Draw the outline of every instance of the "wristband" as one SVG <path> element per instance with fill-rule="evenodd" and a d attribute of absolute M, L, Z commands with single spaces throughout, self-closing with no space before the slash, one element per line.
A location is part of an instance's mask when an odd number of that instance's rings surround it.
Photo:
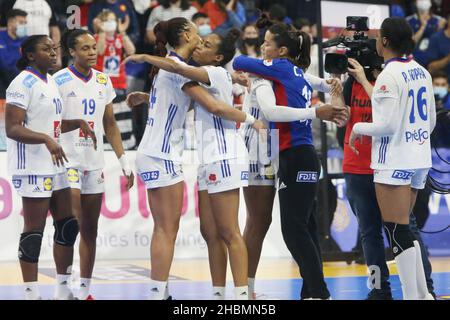
<path fill-rule="evenodd" d="M 125 153 L 117 160 L 119 160 L 121 167 L 125 175 L 128 176 L 131 174 L 131 168 L 129 164 L 128 160 Z"/>
<path fill-rule="evenodd" d="M 246 116 L 246 118 L 244 122 L 247 124 L 252 125 L 255 123 L 256 119 L 251 115 L 247 113 Z"/>

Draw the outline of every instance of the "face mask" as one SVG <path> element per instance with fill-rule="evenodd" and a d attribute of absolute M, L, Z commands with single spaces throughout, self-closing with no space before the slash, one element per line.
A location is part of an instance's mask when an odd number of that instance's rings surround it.
<path fill-rule="evenodd" d="M 111 32 L 116 31 L 117 27 L 117 23 L 118 22 L 111 20 L 103 23 L 103 28 L 105 32 Z"/>
<path fill-rule="evenodd" d="M 432 6 L 431 1 L 425 0 L 419 0 L 417 3 L 417 7 L 419 11 L 428 11 L 431 7 Z"/>
<path fill-rule="evenodd" d="M 202 38 L 203 37 L 212 33 L 212 30 L 210 25 L 208 24 L 204 24 L 200 26 L 199 25 L 198 32 L 199 30 L 199 34 Z"/>
<path fill-rule="evenodd" d="M 259 38 L 246 38 L 245 40 L 244 38 L 244 43 L 250 46 L 255 46 L 259 44 Z"/>
<path fill-rule="evenodd" d="M 18 38 L 23 38 L 27 36 L 27 26 L 25 24 L 21 24 L 19 25 L 18 25 L 16 30 L 16 34 Z"/>
<path fill-rule="evenodd" d="M 434 93 L 440 100 L 444 99 L 447 95 L 448 93 L 448 89 L 445 87 L 436 87 L 436 86 L 432 89 L 434 89 Z"/>

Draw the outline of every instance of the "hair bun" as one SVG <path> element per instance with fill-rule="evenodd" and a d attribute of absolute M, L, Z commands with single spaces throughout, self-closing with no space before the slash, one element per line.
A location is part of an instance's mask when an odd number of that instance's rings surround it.
<path fill-rule="evenodd" d="M 240 38 L 241 34 L 241 33 L 238 29 L 234 28 L 227 33 L 226 38 L 229 41 L 234 43 Z"/>
<path fill-rule="evenodd" d="M 270 19 L 269 15 L 266 13 L 262 13 L 256 23 L 256 26 L 260 29 L 264 29 L 269 27 L 273 25 L 274 25 L 274 21 Z"/>

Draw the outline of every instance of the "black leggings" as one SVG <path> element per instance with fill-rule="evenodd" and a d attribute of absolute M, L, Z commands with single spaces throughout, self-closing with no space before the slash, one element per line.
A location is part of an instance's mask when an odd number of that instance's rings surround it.
<path fill-rule="evenodd" d="M 325 299 L 330 296 L 323 275 L 321 255 L 317 236 L 318 232 L 313 213 L 320 172 L 320 165 L 317 155 L 313 146 L 305 145 L 291 148 L 280 153 L 279 162 L 279 196 L 282 232 L 284 240 L 293 257 L 299 266 L 303 282 L 302 298 L 318 298 Z"/>

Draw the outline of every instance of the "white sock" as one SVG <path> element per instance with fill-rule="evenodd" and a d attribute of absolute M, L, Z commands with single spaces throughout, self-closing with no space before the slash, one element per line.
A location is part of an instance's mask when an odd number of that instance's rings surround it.
<path fill-rule="evenodd" d="M 165 287 L 164 294 L 164 300 L 167 300 L 169 297 L 170 296 L 169 291 L 169 282 L 167 282 Z"/>
<path fill-rule="evenodd" d="M 248 290 L 248 286 L 243 286 L 239 287 L 235 287 L 235 300 L 249 300 Z"/>
<path fill-rule="evenodd" d="M 24 284 L 24 288 L 25 300 L 38 300 L 42 299 L 40 295 L 38 283 L 39 282 L 36 281 L 32 282 L 25 282 Z"/>
<path fill-rule="evenodd" d="M 225 300 L 225 287 L 218 287 L 214 286 L 213 288 L 212 295 L 213 295 L 212 299 L 215 300 Z"/>
<path fill-rule="evenodd" d="M 70 279 L 71 275 L 69 274 L 57 274 L 56 277 L 56 282 L 55 299 L 60 300 L 71 300 L 73 299 L 73 295 L 69 285 L 70 283 Z"/>
<path fill-rule="evenodd" d="M 249 300 L 253 300 L 254 299 L 255 287 L 255 278 L 248 278 L 248 286 L 249 294 L 248 292 L 249 298 Z"/>
<path fill-rule="evenodd" d="M 422 259 L 422 255 L 420 245 L 418 241 L 417 240 L 413 242 L 416 252 L 416 274 L 417 280 L 418 298 L 422 300 L 434 300 L 433 296 L 429 293 L 427 285 Z"/>
<path fill-rule="evenodd" d="M 86 300 L 90 293 L 90 289 L 91 279 L 89 278 L 80 278 L 80 284 L 78 294 L 78 299 L 81 300 Z"/>
<path fill-rule="evenodd" d="M 152 279 L 150 283 L 150 289 L 151 291 L 149 300 L 163 300 L 164 298 L 165 291 L 166 289 L 167 281 L 157 281 Z"/>
<path fill-rule="evenodd" d="M 402 287 L 403 296 L 403 300 L 416 300 L 419 298 L 418 293 L 416 271 L 416 267 L 411 267 L 416 265 L 416 251 L 415 246 L 407 249 L 395 257 L 395 259 Z"/>

